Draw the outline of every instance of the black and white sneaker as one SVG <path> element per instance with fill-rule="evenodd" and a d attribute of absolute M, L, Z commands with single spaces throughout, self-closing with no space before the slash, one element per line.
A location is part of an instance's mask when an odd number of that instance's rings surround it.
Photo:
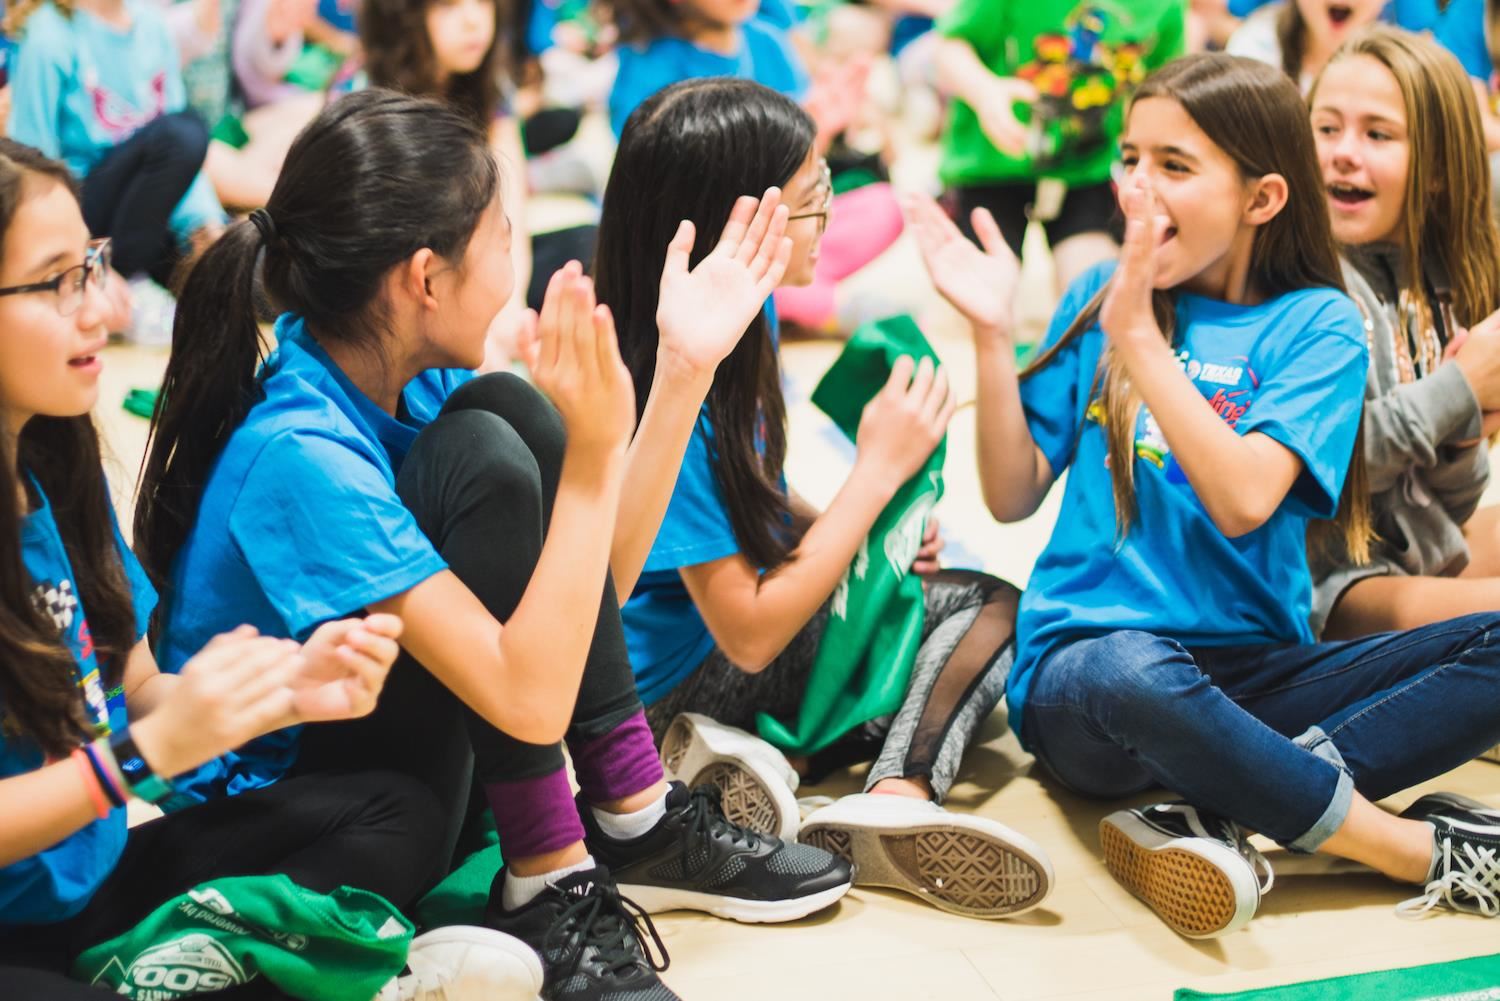
<path fill-rule="evenodd" d="M 1490 917 L 1500 916 L 1500 810 L 1458 794 L 1437 793 L 1424 796 L 1401 814 L 1404 818 L 1426 821 L 1435 827 L 1436 861 L 1422 894 L 1397 906 L 1397 913 L 1407 917 L 1420 917 L 1440 906 Z"/>
<path fill-rule="evenodd" d="M 704 785 L 690 792 L 681 782 L 670 783 L 665 816 L 652 830 L 637 839 L 617 840 L 604 835 L 587 804 L 578 804 L 586 831 L 585 842 L 592 855 L 615 873 L 621 890 L 650 913 L 687 908 L 746 923 L 784 922 L 798 919 L 835 903 L 854 883 L 851 865 L 818 848 L 792 843 L 733 824 L 724 815 L 718 788 Z"/>
<path fill-rule="evenodd" d="M 1171 929 L 1188 938 L 1211 939 L 1240 929 L 1255 915 L 1261 895 L 1271 889 L 1273 876 L 1267 859 L 1249 843 L 1245 834 L 1234 822 L 1199 810 L 1184 803 L 1169 803 L 1112 813 L 1100 822 L 1101 846 L 1107 868 L 1121 884 L 1150 907 Z"/>
<path fill-rule="evenodd" d="M 505 911 L 500 901 L 504 870 L 496 877 L 485 924 L 525 942 L 541 957 L 544 976 L 541 997 L 547 1001 L 680 1001 L 679 997 L 662 983 L 656 974 L 666 969 L 670 959 L 650 918 L 634 903 L 622 897 L 608 870 L 602 866 L 569 875 L 548 886 L 536 898 L 513 911 Z M 662 958 L 658 965 L 645 943 L 647 935 Z"/>

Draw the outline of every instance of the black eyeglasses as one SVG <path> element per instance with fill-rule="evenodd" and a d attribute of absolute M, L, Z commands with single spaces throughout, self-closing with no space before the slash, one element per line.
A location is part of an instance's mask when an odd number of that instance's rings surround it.
<path fill-rule="evenodd" d="M 83 263 L 67 269 L 55 277 L 43 282 L 0 288 L 0 296 L 30 293 L 49 292 L 54 294 L 56 307 L 60 316 L 67 317 L 73 315 L 82 304 L 87 286 L 91 281 L 97 289 L 104 289 L 110 272 L 111 253 L 109 238 L 89 242 Z"/>
<path fill-rule="evenodd" d="M 834 195 L 831 170 L 825 159 L 821 163 L 821 174 L 820 181 L 814 191 L 822 191 L 824 196 L 820 207 L 817 211 L 794 214 L 787 216 L 789 222 L 801 219 L 814 218 L 818 220 L 818 231 L 819 235 L 826 231 L 831 213 Z"/>

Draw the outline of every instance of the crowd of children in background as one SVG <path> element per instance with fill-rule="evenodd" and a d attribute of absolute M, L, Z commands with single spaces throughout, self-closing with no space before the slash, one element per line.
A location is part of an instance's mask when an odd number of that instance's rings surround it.
<path fill-rule="evenodd" d="M 893 887 L 958 915 L 1003 919 L 1041 906 L 1058 879 L 1043 845 L 1001 823 L 943 806 L 966 750 L 1002 698 L 1021 743 L 1063 788 L 1106 801 L 1161 787 L 1182 798 L 1102 816 L 1100 843 L 1109 872 L 1185 937 L 1210 939 L 1246 925 L 1274 877 L 1249 835 L 1354 861 L 1414 888 L 1403 914 L 1442 907 L 1500 917 L 1500 808 L 1438 792 L 1394 816 L 1375 802 L 1465 763 L 1500 743 L 1500 508 L 1481 506 L 1500 409 L 1500 205 L 1499 5 L 1480 0 L 827 0 L 6 0 L 0 119 L 0 995 L 87 999 L 107 976 L 84 959 L 219 879 L 284 879 L 282 916 L 352 907 L 340 887 L 364 891 L 369 944 L 395 937 L 397 956 L 348 983 L 349 997 L 667 1001 L 664 948 L 649 914 L 685 908 L 747 923 L 792 921 L 830 906 L 856 885 Z M 979 486 L 997 521 L 1029 518 L 1065 473 L 1060 515 L 1024 591 L 978 570 L 942 569 L 935 502 L 955 396 L 941 361 L 888 323 L 921 303 L 858 279 L 903 238 L 973 335 Z M 849 414 L 853 467 L 823 511 L 789 487 L 781 340 L 856 332 L 870 384 Z M 169 351 L 128 545 L 119 529 L 93 423 L 103 347 L 113 335 Z M 852 586 L 875 561 L 915 587 L 901 668 L 827 683 L 825 637 L 848 637 Z M 1040 344 L 1018 342 L 1018 280 L 1031 222 L 1049 247 L 1059 303 Z M 408 918 L 483 842 L 489 828 L 504 854 L 464 921 Z M 208 985 L 243 999 L 311 996 L 270 962 Z M 871 761 L 864 791 L 812 810 L 797 788 L 852 761 Z M 939 144 L 937 171 L 897 190 L 890 171 L 911 138 Z M 359 923 L 272 929 L 273 950 Z M 166 814 L 127 828 L 131 798 Z"/>

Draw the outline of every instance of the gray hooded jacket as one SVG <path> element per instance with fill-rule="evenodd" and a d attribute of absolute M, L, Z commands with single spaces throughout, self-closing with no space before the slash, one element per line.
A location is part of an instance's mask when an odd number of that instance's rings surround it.
<path fill-rule="evenodd" d="M 1481 434 L 1482 416 L 1477 399 L 1457 365 L 1446 363 L 1411 382 L 1400 381 L 1394 337 L 1408 335 L 1399 302 L 1400 251 L 1388 245 L 1347 248 L 1342 270 L 1348 290 L 1362 311 L 1371 350 L 1364 420 L 1365 447 L 1377 539 L 1372 548 L 1372 562 L 1360 566 L 1341 554 L 1311 555 L 1314 588 L 1311 623 L 1315 636 L 1321 634 L 1333 605 L 1348 587 L 1362 578 L 1385 575 L 1453 576 L 1469 564 L 1469 550 L 1460 526 L 1473 514 L 1489 480 L 1488 449 L 1480 446 L 1458 447 L 1458 443 L 1475 441 Z"/>

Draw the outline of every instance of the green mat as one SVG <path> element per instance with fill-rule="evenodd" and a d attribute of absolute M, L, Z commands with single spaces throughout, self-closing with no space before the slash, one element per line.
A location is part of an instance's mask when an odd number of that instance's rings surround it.
<path fill-rule="evenodd" d="M 1180 988 L 1174 995 L 1175 1001 L 1196 1001 L 1203 998 L 1212 1001 L 1500 1001 L 1500 954 L 1464 960 L 1318 980 L 1272 988 L 1232 993 L 1210 993 Z"/>

